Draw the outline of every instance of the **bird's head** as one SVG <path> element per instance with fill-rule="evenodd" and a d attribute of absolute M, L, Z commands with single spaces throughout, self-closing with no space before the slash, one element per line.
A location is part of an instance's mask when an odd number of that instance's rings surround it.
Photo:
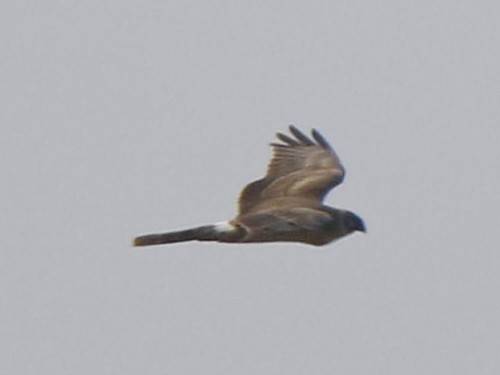
<path fill-rule="evenodd" d="M 366 232 L 366 228 L 364 223 L 362 219 L 357 215 L 349 211 L 344 211 L 343 219 L 344 225 L 346 230 L 350 233 L 355 231 Z"/>

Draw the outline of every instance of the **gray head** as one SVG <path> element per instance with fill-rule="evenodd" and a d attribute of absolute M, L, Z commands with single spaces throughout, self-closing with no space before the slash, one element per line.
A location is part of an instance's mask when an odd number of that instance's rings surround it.
<path fill-rule="evenodd" d="M 364 223 L 362 219 L 360 217 L 353 213 L 349 211 L 344 211 L 343 217 L 343 221 L 346 229 L 349 233 L 356 231 L 366 232 L 366 228 Z"/>

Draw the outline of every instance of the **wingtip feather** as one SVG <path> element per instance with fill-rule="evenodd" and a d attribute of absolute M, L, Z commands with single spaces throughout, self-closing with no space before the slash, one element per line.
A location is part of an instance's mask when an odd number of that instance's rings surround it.
<path fill-rule="evenodd" d="M 315 129 L 312 129 L 312 135 L 314 139 L 318 144 L 324 148 L 328 149 L 332 149 L 331 145 L 327 142 L 325 138 Z"/>
<path fill-rule="evenodd" d="M 310 146 L 314 145 L 314 142 L 297 128 L 294 126 L 292 125 L 288 128 L 290 128 L 291 133 L 295 136 L 297 140 L 299 140 L 302 145 Z"/>
<path fill-rule="evenodd" d="M 298 146 L 299 144 L 297 141 L 287 135 L 286 135 L 282 133 L 276 133 L 276 137 L 281 141 L 289 145 L 290 146 Z"/>

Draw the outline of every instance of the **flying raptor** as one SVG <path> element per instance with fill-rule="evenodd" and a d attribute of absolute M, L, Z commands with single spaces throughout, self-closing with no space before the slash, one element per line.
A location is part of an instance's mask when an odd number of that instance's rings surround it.
<path fill-rule="evenodd" d="M 327 193 L 342 182 L 345 175 L 345 171 L 335 151 L 320 133 L 313 129 L 311 139 L 292 125 L 289 128 L 291 135 L 276 133 L 277 137 L 281 143 L 272 143 L 274 154 L 268 166 L 266 176 L 247 185 L 243 190 L 239 199 L 239 213 L 233 220 L 179 231 L 139 236 L 134 239 L 134 246 L 146 246 L 191 241 L 214 241 L 230 243 L 299 242 L 317 246 L 327 244 L 356 231 L 365 232 L 365 226 L 362 219 L 352 212 L 327 206 L 322 203 Z"/>

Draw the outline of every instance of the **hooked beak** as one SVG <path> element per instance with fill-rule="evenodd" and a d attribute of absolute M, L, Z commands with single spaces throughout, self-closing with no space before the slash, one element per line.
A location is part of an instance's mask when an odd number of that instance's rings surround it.
<path fill-rule="evenodd" d="M 361 232 L 366 233 L 366 227 L 363 220 L 358 216 L 354 214 L 353 213 L 352 222 L 352 229 L 356 231 L 360 231 Z"/>
<path fill-rule="evenodd" d="M 362 233 L 366 233 L 366 229 L 365 225 L 363 221 L 360 221 L 359 225 L 356 229 L 359 231 L 364 232 Z"/>

